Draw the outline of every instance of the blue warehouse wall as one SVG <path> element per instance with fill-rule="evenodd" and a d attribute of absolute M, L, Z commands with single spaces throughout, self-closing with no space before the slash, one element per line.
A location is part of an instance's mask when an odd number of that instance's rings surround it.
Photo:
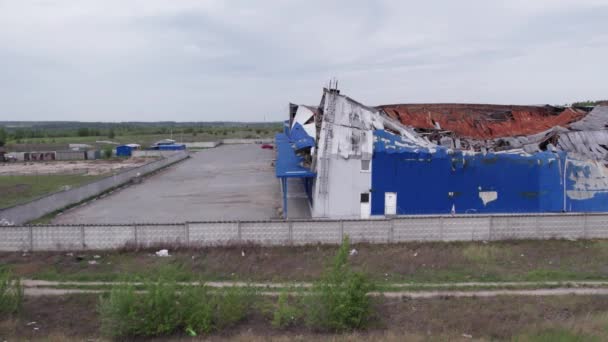
<path fill-rule="evenodd" d="M 565 183 L 566 181 L 565 203 L 566 211 L 577 212 L 603 212 L 608 211 L 608 176 L 605 168 L 601 162 L 583 161 L 568 159 L 566 167 Z"/>
<path fill-rule="evenodd" d="M 564 208 L 563 173 L 565 154 L 545 152 L 529 155 L 510 154 L 508 153 L 463 155 L 461 151 L 449 155 L 446 149 L 439 148 L 435 152 L 418 148 L 404 147 L 399 141 L 395 144 L 395 137 L 383 131 L 377 131 L 372 166 L 372 215 L 384 215 L 384 192 L 397 192 L 397 214 L 433 214 L 450 213 L 454 206 L 456 213 L 499 213 L 522 212 L 559 212 Z"/>

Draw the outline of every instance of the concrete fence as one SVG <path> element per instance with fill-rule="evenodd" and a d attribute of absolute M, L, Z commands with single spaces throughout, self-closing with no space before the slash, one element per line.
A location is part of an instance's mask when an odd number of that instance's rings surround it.
<path fill-rule="evenodd" d="M 0 224 L 22 224 L 36 219 L 43 216 L 100 194 L 111 189 L 127 183 L 136 177 L 145 175 L 160 169 L 188 157 L 187 152 L 173 152 L 173 154 L 163 159 L 159 160 L 131 169 L 110 176 L 69 190 L 56 192 L 34 200 L 27 203 L 0 210 Z M 5 228 L 0 226 L 0 230 Z M 2 236 L 0 233 L 0 240 Z"/>
<path fill-rule="evenodd" d="M 608 238 L 608 214 L 541 214 L 537 215 L 467 215 L 445 216 L 413 216 L 388 219 L 352 220 L 243 221 L 211 222 L 191 222 L 175 224 L 81 225 L 11 226 L 0 227 L 0 251 L 86 250 L 113 249 L 128 245 L 143 247 L 149 246 L 172 247 L 176 245 L 193 246 L 216 246 L 237 244 L 280 245 L 338 244 L 344 235 L 348 235 L 353 242 L 390 243 L 413 241 L 484 241 L 522 239 L 545 239 L 556 238 L 575 239 Z"/>

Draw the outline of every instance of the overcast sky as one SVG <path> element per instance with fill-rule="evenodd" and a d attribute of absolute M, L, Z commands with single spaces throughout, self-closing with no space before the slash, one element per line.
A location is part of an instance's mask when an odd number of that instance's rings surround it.
<path fill-rule="evenodd" d="M 466 102 L 536 104 L 544 103 L 561 104 L 576 100 L 608 98 L 608 0 L 404 1 L 328 0 L 277 1 L 183 0 L 0 0 L 0 120 L 158 121 L 205 121 L 220 120 L 243 121 L 282 120 L 286 115 L 288 102 L 318 104 L 323 87 L 331 77 L 336 77 L 343 92 L 368 105 L 413 102 Z"/>

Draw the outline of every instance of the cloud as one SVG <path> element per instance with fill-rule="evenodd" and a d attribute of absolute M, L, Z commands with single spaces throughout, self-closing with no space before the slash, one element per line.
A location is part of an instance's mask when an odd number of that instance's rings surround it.
<path fill-rule="evenodd" d="M 366 103 L 464 101 L 514 103 L 563 103 L 581 99 L 606 97 L 608 90 L 602 71 L 608 52 L 607 6 L 596 0 L 509 1 L 502 4 L 482 0 L 417 2 L 409 1 L 250 1 L 72 0 L 22 1 L 0 0 L 0 120 L 189 120 L 279 120 L 284 118 L 288 101 L 316 104 L 319 100 L 321 88 L 330 77 L 338 77 L 344 92 Z"/>

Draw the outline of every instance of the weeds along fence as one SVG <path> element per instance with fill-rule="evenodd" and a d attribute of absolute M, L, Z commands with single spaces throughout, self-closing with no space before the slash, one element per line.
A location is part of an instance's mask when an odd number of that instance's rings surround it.
<path fill-rule="evenodd" d="M 188 152 L 177 152 L 162 159 L 134 168 L 120 172 L 96 181 L 77 187 L 68 190 L 55 192 L 26 203 L 3 209 L 0 209 L 0 225 L 5 224 L 22 224 L 34 220 L 43 216 L 93 197 L 112 189 L 125 184 L 136 178 L 156 171 L 167 166 L 182 160 L 188 157 Z"/>
<path fill-rule="evenodd" d="M 339 244 L 345 234 L 355 243 L 392 243 L 412 241 L 483 241 L 521 239 L 549 239 L 553 238 L 572 239 L 608 238 L 608 214 L 527 214 L 523 215 L 466 215 L 444 216 L 412 216 L 387 219 L 353 220 L 318 220 L 195 222 L 168 224 L 60 225 L 20 226 L 0 227 L 0 251 L 89 250 L 113 249 L 128 246 L 138 247 L 223 246 L 243 244 L 278 245 Z"/>

